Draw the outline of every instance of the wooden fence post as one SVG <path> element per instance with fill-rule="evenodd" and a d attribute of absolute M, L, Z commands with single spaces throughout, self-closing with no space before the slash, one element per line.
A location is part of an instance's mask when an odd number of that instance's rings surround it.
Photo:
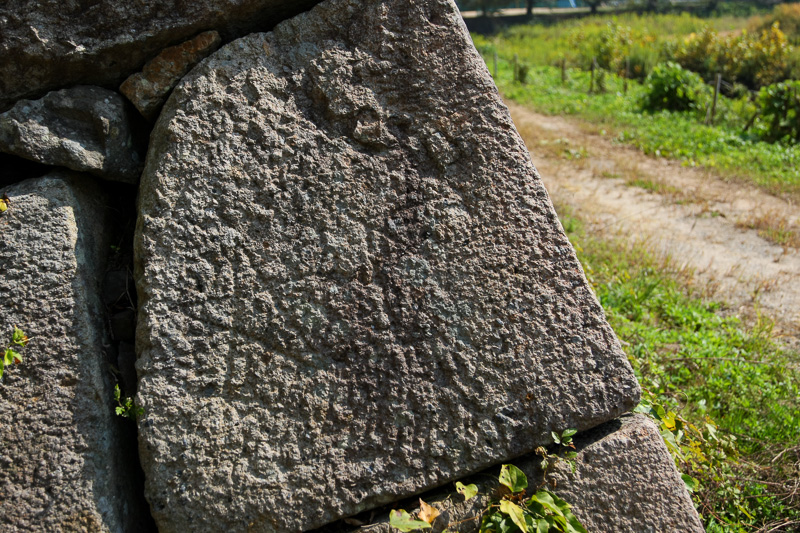
<path fill-rule="evenodd" d="M 565 85 L 566 81 L 566 59 L 562 57 L 561 64 L 561 81 L 562 85 Z"/>
<path fill-rule="evenodd" d="M 590 69 L 590 86 L 589 93 L 593 93 L 594 91 L 595 67 L 596 69 L 596 57 L 591 60 L 592 61 Z"/>
<path fill-rule="evenodd" d="M 715 117 L 716 106 L 720 87 L 722 78 L 722 74 L 717 74 L 717 76 L 714 93 L 712 105 L 707 114 L 706 121 L 705 120 L 706 125 L 712 125 Z"/>
<path fill-rule="evenodd" d="M 628 85 L 628 80 L 630 76 L 630 57 L 626 57 L 625 66 L 625 73 L 623 85 L 623 93 L 627 95 Z"/>
<path fill-rule="evenodd" d="M 517 81 L 518 77 L 518 54 L 514 54 L 513 59 L 513 81 Z"/>
<path fill-rule="evenodd" d="M 498 59 L 498 55 L 496 50 L 494 50 L 493 55 L 493 69 L 494 79 L 497 80 Z"/>

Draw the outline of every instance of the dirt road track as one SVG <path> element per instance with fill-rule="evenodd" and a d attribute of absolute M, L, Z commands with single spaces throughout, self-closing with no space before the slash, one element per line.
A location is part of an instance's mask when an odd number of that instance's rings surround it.
<path fill-rule="evenodd" d="M 800 226 L 800 208 L 751 186 L 724 181 L 703 170 L 684 167 L 678 162 L 648 157 L 632 148 L 616 144 L 601 134 L 588 132 L 577 123 L 562 118 L 542 115 L 507 101 L 514 120 L 528 146 L 535 164 L 555 204 L 572 208 L 588 225 L 588 230 L 595 233 L 620 236 L 645 242 L 657 251 L 669 255 L 675 262 L 694 271 L 696 283 L 714 290 L 714 298 L 728 303 L 736 314 L 752 319 L 758 310 L 776 321 L 775 332 L 793 346 L 800 347 L 800 253 L 795 249 L 774 244 L 761 237 L 756 230 L 743 228 L 741 224 L 761 218 Z"/>

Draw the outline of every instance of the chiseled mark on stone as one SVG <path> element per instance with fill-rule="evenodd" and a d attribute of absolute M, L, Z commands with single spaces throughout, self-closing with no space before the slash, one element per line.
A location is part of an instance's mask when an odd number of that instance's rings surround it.
<path fill-rule="evenodd" d="M 79 86 L 49 93 L 37 101 L 21 100 L 10 110 L 0 115 L 0 150 L 48 165 L 62 166 L 78 171 L 85 171 L 109 180 L 137 184 L 144 162 L 135 148 L 131 124 L 125 101 L 118 93 L 98 87 L 88 86 Z"/>
<path fill-rule="evenodd" d="M 0 529 L 4 531 L 141 531 L 139 519 L 146 510 L 136 503 L 143 499 L 134 492 L 131 481 L 136 463 L 130 459 L 134 450 L 122 441 L 120 426 L 113 412 L 113 389 L 108 361 L 103 350 L 104 328 L 98 291 L 108 247 L 106 207 L 107 199 L 91 177 L 61 171 L 0 190 L 11 198 L 9 209 L 0 216 L 0 292 L 3 296 L 0 308 L 0 337 L 6 342 L 16 323 L 30 336 L 23 362 L 6 369 L 0 385 L 0 440 L 4 449 L 0 455 Z"/>
<path fill-rule="evenodd" d="M 175 86 L 186 73 L 204 58 L 217 49 L 221 43 L 221 39 L 217 31 L 208 31 L 178 45 L 167 48 L 144 66 L 142 72 L 134 74 L 125 80 L 120 87 L 120 92 L 128 98 L 145 118 L 152 121 L 157 117 L 158 113 L 172 90 Z"/>
<path fill-rule="evenodd" d="M 547 487 L 572 505 L 573 512 L 591 533 L 641 532 L 654 533 L 679 531 L 703 533 L 704 529 L 688 492 L 655 424 L 644 415 L 632 415 L 606 423 L 594 429 L 577 435 L 574 440 L 578 454 L 575 460 L 575 471 L 563 460 L 549 469 Z M 497 468 L 463 481 L 479 485 L 479 496 L 466 502 L 446 490 L 421 496 L 423 500 L 432 504 L 442 512 L 433 525 L 430 533 L 441 533 L 445 528 L 454 533 L 476 533 L 481 520 L 475 520 L 490 502 L 489 497 L 496 485 Z M 528 476 L 529 486 L 538 486 L 544 478 L 540 467 L 541 456 L 532 454 L 512 461 Z M 351 530 L 365 533 L 391 533 L 396 530 L 388 525 L 388 517 L 381 517 L 373 524 Z M 337 523 L 331 530 L 340 533 L 348 529 Z M 325 527 L 317 533 L 327 533 Z"/>
<path fill-rule="evenodd" d="M 254 34 L 226 45 L 191 71 L 174 90 L 157 121 L 142 182 L 136 244 L 136 274 L 141 306 L 137 333 L 139 400 L 147 413 L 140 423 L 140 444 L 151 506 L 161 531 L 290 531 L 306 529 L 440 484 L 522 454 L 549 440 L 550 430 L 591 428 L 632 408 L 639 398 L 639 386 L 588 284 L 525 149 L 453 3 L 447 0 L 397 2 L 339 0 L 326 2 L 264 34 Z"/>

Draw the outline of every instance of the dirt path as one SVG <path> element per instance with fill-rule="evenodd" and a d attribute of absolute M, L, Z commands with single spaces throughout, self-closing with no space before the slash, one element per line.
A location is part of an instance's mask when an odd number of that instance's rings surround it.
<path fill-rule="evenodd" d="M 589 225 L 588 230 L 600 234 L 619 235 L 643 241 L 672 258 L 678 265 L 693 270 L 696 284 L 713 291 L 714 298 L 728 303 L 734 312 L 745 317 L 755 317 L 758 310 L 776 321 L 775 331 L 793 346 L 800 346 L 800 254 L 796 249 L 775 244 L 761 237 L 758 231 L 745 226 L 759 224 L 800 226 L 800 208 L 753 187 L 723 181 L 702 170 L 683 167 L 680 163 L 648 157 L 634 149 L 616 144 L 599 133 L 588 132 L 578 124 L 561 118 L 538 114 L 508 101 L 513 119 L 532 153 L 532 157 L 555 204 L 570 207 Z"/>

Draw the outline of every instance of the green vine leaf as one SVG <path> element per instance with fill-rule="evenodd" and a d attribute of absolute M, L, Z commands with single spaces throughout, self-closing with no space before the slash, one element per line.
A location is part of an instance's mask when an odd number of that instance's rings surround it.
<path fill-rule="evenodd" d="M 524 533 L 529 533 L 528 525 L 525 519 L 524 510 L 519 506 L 508 500 L 502 500 L 500 503 L 500 511 L 508 515 L 517 527 Z"/>
<path fill-rule="evenodd" d="M 529 500 L 529 502 L 534 501 L 540 504 L 555 515 L 558 516 L 563 516 L 563 512 L 555 500 L 556 496 L 546 490 L 542 490 L 533 495 Z"/>
<path fill-rule="evenodd" d="M 2 378 L 6 366 L 21 363 L 23 360 L 22 356 L 18 350 L 26 346 L 29 340 L 29 339 L 21 329 L 16 326 L 14 326 L 11 343 L 6 345 L 3 351 L 3 356 L 0 360 L 0 378 Z"/>
<path fill-rule="evenodd" d="M 478 488 L 475 484 L 465 485 L 459 481 L 455 484 L 457 492 L 463 496 L 464 496 L 465 500 L 466 501 L 472 498 L 477 495 Z"/>
<path fill-rule="evenodd" d="M 519 469 L 513 465 L 507 465 L 502 465 L 499 477 L 499 483 L 510 489 L 512 493 L 521 492 L 527 488 L 528 484 L 526 475 Z"/>
<path fill-rule="evenodd" d="M 390 518 L 389 522 L 391 527 L 393 527 L 403 532 L 409 532 L 418 529 L 424 529 L 431 528 L 431 525 L 424 521 L 413 519 L 407 511 L 401 509 L 399 510 L 392 510 L 390 513 Z"/>
<path fill-rule="evenodd" d="M 14 327 L 14 331 L 12 337 L 12 342 L 20 346 L 26 346 L 29 340 L 29 339 L 22 330 L 15 326 Z"/>
<path fill-rule="evenodd" d="M 690 493 L 694 493 L 697 488 L 698 488 L 699 484 L 698 480 L 695 478 L 686 474 L 681 474 L 681 477 L 687 489 Z"/>

